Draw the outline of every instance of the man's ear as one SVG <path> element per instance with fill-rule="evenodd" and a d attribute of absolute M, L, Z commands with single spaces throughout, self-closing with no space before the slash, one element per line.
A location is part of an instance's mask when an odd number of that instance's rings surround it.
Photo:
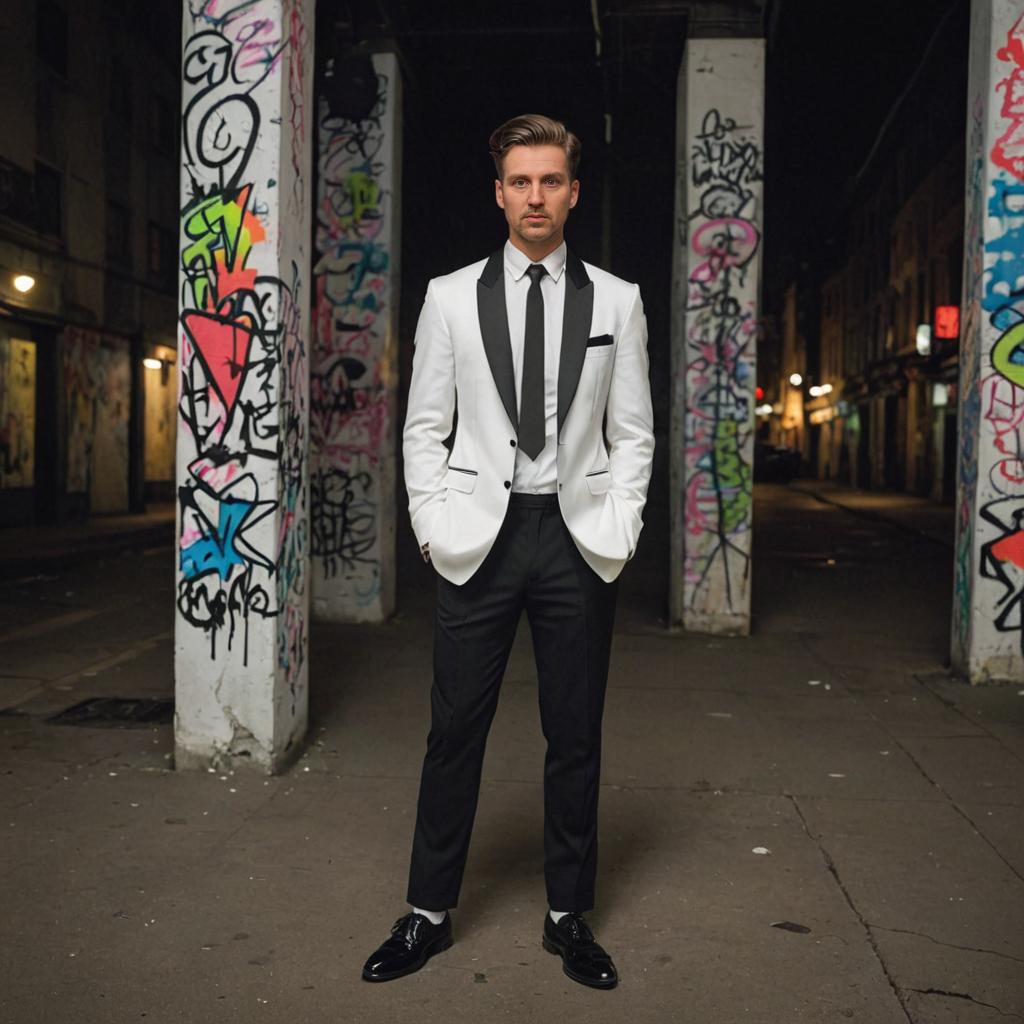
<path fill-rule="evenodd" d="M 495 198 L 498 206 L 503 209 L 505 209 L 502 185 L 501 180 L 495 179 Z"/>
<path fill-rule="evenodd" d="M 579 179 L 575 179 L 571 182 L 570 191 L 570 200 L 569 204 L 570 208 L 574 208 L 577 203 L 579 194 L 580 184 Z"/>

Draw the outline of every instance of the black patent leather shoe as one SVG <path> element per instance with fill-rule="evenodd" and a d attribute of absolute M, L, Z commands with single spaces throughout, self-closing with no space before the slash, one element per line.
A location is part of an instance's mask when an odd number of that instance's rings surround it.
<path fill-rule="evenodd" d="M 373 953 L 364 966 L 361 977 L 368 981 L 387 981 L 418 971 L 435 954 L 451 947 L 453 943 L 450 914 L 446 913 L 444 920 L 436 926 L 424 916 L 413 911 L 398 919 L 391 930 L 391 936 Z"/>
<path fill-rule="evenodd" d="M 543 946 L 548 952 L 562 956 L 564 973 L 571 979 L 587 986 L 604 989 L 615 987 L 618 981 L 617 972 L 609 954 L 596 942 L 589 926 L 579 913 L 567 913 L 556 924 L 546 912 L 542 940 Z"/>

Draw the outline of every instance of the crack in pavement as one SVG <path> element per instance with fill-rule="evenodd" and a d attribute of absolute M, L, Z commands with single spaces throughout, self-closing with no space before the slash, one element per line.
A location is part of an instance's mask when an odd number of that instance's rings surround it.
<path fill-rule="evenodd" d="M 976 835 L 988 846 L 1004 865 L 1019 881 L 1024 882 L 1024 876 L 1015 866 L 1001 851 L 982 829 L 981 825 L 973 820 L 969 814 L 964 810 L 944 787 L 926 771 L 922 764 L 904 744 L 888 729 L 883 721 L 869 711 L 870 715 L 883 730 L 890 736 L 892 741 L 912 763 L 922 776 L 926 780 L 941 793 L 952 809 L 968 823 Z"/>
<path fill-rule="evenodd" d="M 905 934 L 923 938 L 939 945 L 963 951 L 975 952 L 1007 959 L 1015 962 L 1024 964 L 1024 959 L 1006 953 L 984 948 L 964 946 L 939 940 L 927 934 L 913 930 L 883 926 L 869 923 L 869 928 L 894 933 Z"/>
<path fill-rule="evenodd" d="M 933 699 L 955 714 L 973 727 L 980 729 L 984 734 L 994 741 L 1011 756 L 1020 761 L 1024 760 L 1014 749 L 1006 744 L 1000 736 L 989 728 L 987 722 L 971 718 L 958 704 L 932 689 L 920 672 L 911 672 L 912 677 L 921 688 Z"/>
<path fill-rule="evenodd" d="M 924 995 L 936 995 L 944 997 L 962 999 L 980 1006 L 993 1009 L 1001 1015 L 1024 1020 L 1024 1015 L 1013 1012 L 1005 1011 L 993 1004 L 987 1003 L 977 999 L 969 994 L 933 988 L 924 989 L 908 988 L 903 991 L 913 992 Z"/>
<path fill-rule="evenodd" d="M 890 972 L 869 924 L 857 908 L 850 893 L 842 880 L 832 857 L 821 841 L 813 833 L 796 797 L 790 793 L 783 793 L 790 801 L 800 820 L 806 835 L 817 847 L 828 869 L 846 902 L 864 930 L 866 938 L 893 993 L 909 1024 L 914 1024 L 899 987 Z"/>

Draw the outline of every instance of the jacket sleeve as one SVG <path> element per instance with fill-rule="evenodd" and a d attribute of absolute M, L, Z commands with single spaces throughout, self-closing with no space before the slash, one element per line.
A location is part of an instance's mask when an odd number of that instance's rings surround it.
<path fill-rule="evenodd" d="M 633 554 L 643 524 L 642 519 L 651 474 L 654 445 L 653 420 L 647 347 L 647 328 L 639 287 L 634 285 L 635 292 L 616 347 L 615 359 L 608 397 L 606 433 L 609 445 L 609 459 L 612 485 L 609 492 L 623 514 L 621 518 L 626 528 L 629 557 Z"/>
<path fill-rule="evenodd" d="M 451 433 L 455 404 L 455 369 L 451 335 L 440 308 L 433 281 L 430 281 L 415 333 L 413 365 L 403 437 L 404 474 L 413 530 L 421 547 L 429 542 L 435 521 L 445 498 L 444 478 L 446 473 L 448 452 L 443 443 Z"/>

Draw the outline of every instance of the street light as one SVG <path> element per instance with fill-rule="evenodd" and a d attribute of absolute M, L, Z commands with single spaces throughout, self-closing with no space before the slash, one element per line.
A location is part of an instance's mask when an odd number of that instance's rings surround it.
<path fill-rule="evenodd" d="M 795 372 L 789 376 L 789 382 L 793 387 L 798 387 L 802 384 L 803 380 L 802 375 L 799 373 Z"/>
<path fill-rule="evenodd" d="M 35 286 L 35 278 L 28 274 L 19 274 L 14 277 L 13 282 L 14 287 L 18 292 L 23 294 L 28 292 Z"/>

